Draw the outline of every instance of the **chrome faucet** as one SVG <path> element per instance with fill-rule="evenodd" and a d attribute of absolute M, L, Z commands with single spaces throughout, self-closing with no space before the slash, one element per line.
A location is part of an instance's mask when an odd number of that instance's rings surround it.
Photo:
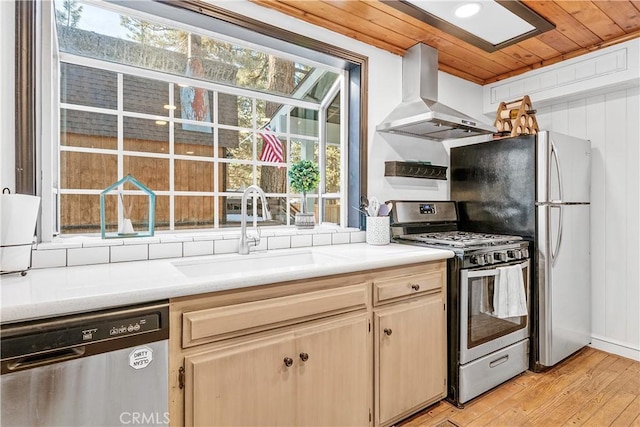
<path fill-rule="evenodd" d="M 262 204 L 263 216 L 264 220 L 271 220 L 271 215 L 269 211 L 264 191 L 258 185 L 250 185 L 243 193 L 241 204 L 241 233 L 239 247 L 239 254 L 245 255 L 249 253 L 249 248 L 252 246 L 257 246 L 260 242 L 260 230 L 258 227 L 258 236 L 254 238 L 248 238 L 247 235 L 246 225 L 247 217 L 247 201 L 250 194 L 255 192 L 260 196 Z"/>

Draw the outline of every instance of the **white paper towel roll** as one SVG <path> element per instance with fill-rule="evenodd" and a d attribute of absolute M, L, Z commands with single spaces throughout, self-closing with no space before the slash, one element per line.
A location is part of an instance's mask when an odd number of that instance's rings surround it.
<path fill-rule="evenodd" d="M 35 231 L 36 222 L 40 204 L 40 197 L 20 194 L 1 194 L 0 200 L 0 271 L 21 271 L 30 268 L 30 251 Z"/>

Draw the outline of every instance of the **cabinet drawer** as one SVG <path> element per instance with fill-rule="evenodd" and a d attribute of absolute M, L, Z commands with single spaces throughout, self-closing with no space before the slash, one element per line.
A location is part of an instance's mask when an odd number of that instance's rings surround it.
<path fill-rule="evenodd" d="M 418 295 L 440 290 L 445 280 L 445 273 L 444 268 L 423 273 L 394 277 L 382 280 L 378 280 L 374 282 L 374 304 L 403 297 Z"/>
<path fill-rule="evenodd" d="M 260 331 L 316 318 L 325 315 L 334 314 L 367 308 L 367 283 L 361 284 L 269 299 L 194 311 L 184 313 L 182 319 L 182 343 L 184 348 L 241 335 Z"/>

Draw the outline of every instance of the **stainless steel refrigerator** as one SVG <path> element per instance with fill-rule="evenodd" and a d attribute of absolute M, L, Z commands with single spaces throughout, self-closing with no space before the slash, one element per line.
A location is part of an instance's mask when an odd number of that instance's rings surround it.
<path fill-rule="evenodd" d="M 451 149 L 451 199 L 458 202 L 460 222 L 459 227 L 471 231 L 520 235 L 532 241 L 534 261 L 532 295 L 532 341 L 531 364 L 533 370 L 540 371 L 555 364 L 591 342 L 590 226 L 590 196 L 591 150 L 589 141 L 553 132 L 545 131 L 537 134 L 496 140 Z"/>

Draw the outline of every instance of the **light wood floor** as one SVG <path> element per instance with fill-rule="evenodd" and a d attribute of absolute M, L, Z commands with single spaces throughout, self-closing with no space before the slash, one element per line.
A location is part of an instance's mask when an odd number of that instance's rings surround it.
<path fill-rule="evenodd" d="M 640 362 L 610 354 L 590 348 L 585 348 L 541 375 L 528 371 L 468 403 L 462 410 L 444 401 L 436 404 L 400 424 L 403 427 L 453 427 L 480 426 L 503 427 L 539 426 L 543 427 L 570 426 L 636 426 L 640 427 Z"/>

